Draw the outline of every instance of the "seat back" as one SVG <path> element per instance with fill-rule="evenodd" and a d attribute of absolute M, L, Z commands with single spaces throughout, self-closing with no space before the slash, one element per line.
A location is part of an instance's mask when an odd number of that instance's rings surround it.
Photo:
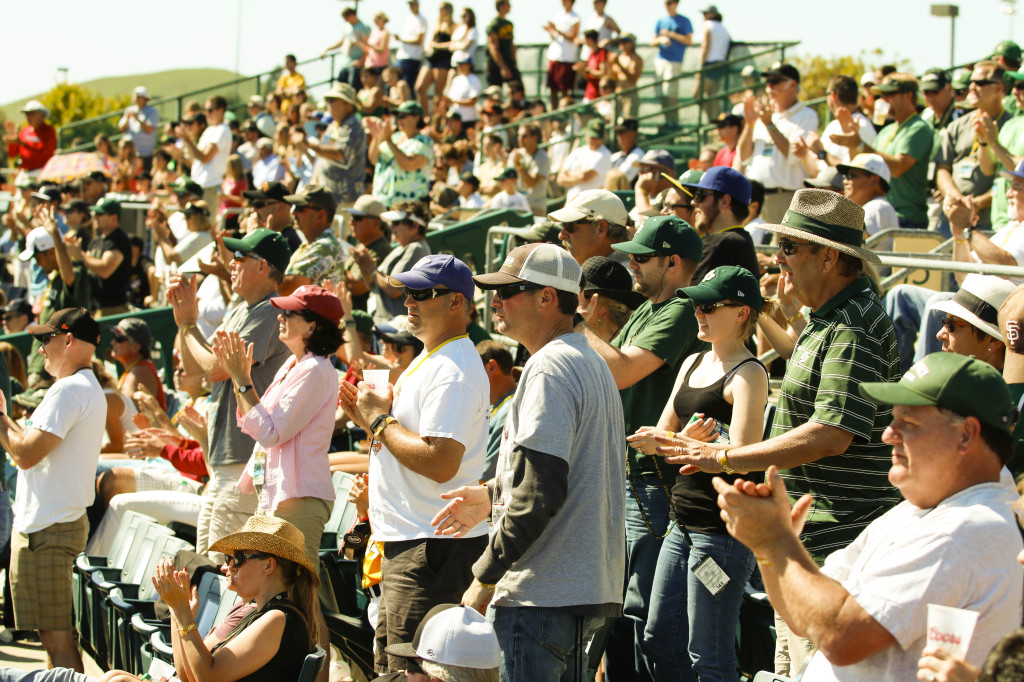
<path fill-rule="evenodd" d="M 116 538 L 108 559 L 108 566 L 124 568 L 125 564 L 132 555 L 133 547 L 137 541 L 141 541 L 145 528 L 151 526 L 163 528 L 154 518 L 136 512 L 126 511 L 121 526 L 118 530 L 118 537 L 124 529 L 123 540 L 119 546 Z"/>
<path fill-rule="evenodd" d="M 216 622 L 222 602 L 228 593 L 226 577 L 208 571 L 203 576 L 197 591 L 199 603 L 196 619 L 197 628 L 201 637 L 205 638 Z"/>
<path fill-rule="evenodd" d="M 326 651 L 318 645 L 315 651 L 307 655 L 297 678 L 297 682 L 313 682 L 317 677 L 325 661 Z"/>
<path fill-rule="evenodd" d="M 158 596 L 152 578 L 154 578 L 156 569 L 162 559 L 168 557 L 174 557 L 178 551 L 186 549 L 194 549 L 192 545 L 186 541 L 171 535 L 163 535 L 157 537 L 154 542 L 153 550 L 138 583 L 139 587 L 138 596 L 139 600 L 155 601 Z"/>
<path fill-rule="evenodd" d="M 336 550 L 340 544 L 341 536 L 350 529 L 354 520 L 354 506 L 348 501 L 348 494 L 354 475 L 342 472 L 333 472 L 332 477 L 332 482 L 335 493 L 335 502 L 331 515 L 325 525 L 320 544 L 321 549 Z M 351 505 L 352 510 L 348 510 Z"/>
<path fill-rule="evenodd" d="M 154 524 L 148 524 L 142 527 L 142 539 L 133 544 L 133 548 L 122 569 L 121 582 L 133 584 L 140 584 L 147 571 L 150 567 L 158 539 L 165 537 L 170 537 L 170 532 L 166 527 Z"/>

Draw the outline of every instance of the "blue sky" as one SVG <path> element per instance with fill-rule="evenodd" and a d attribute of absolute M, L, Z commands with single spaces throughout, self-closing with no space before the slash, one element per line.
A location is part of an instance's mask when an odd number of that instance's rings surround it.
<path fill-rule="evenodd" d="M 102 77 L 189 67 L 235 68 L 237 52 L 242 73 L 253 73 L 272 68 L 286 52 L 295 52 L 301 60 L 315 56 L 338 37 L 341 9 L 352 4 L 351 0 L 181 0 L 165 5 L 117 0 L 84 3 L 79 0 L 51 0 L 43 5 L 7 0 L 2 3 L 7 36 L 0 44 L 0 59 L 5 66 L 0 83 L 0 102 L 8 102 L 52 87 L 59 67 L 68 67 L 70 79 L 76 82 Z M 800 52 L 825 55 L 854 54 L 882 47 L 888 60 L 895 55 L 908 58 L 917 72 L 933 66 L 948 66 L 950 20 L 930 16 L 931 0 L 865 0 L 827 4 L 808 0 L 715 0 L 735 40 L 801 40 Z M 956 56 L 958 63 L 981 57 L 1001 39 L 1020 37 L 1021 21 L 1001 12 L 1008 0 L 957 0 L 962 12 L 956 23 Z M 641 40 L 649 39 L 654 21 L 665 11 L 660 0 L 608 0 L 607 12 Z M 558 4 L 555 0 L 512 0 L 517 42 L 547 42 L 541 26 Z M 392 30 L 407 10 L 402 0 L 362 0 L 359 15 L 366 20 L 379 8 L 390 14 Z M 455 1 L 456 7 L 473 6 L 482 26 L 494 16 L 492 0 Z M 682 1 L 679 10 L 697 25 L 700 8 L 712 0 Z M 422 0 L 421 11 L 432 23 L 440 0 Z M 584 16 L 592 11 L 591 0 L 577 0 L 576 11 Z"/>

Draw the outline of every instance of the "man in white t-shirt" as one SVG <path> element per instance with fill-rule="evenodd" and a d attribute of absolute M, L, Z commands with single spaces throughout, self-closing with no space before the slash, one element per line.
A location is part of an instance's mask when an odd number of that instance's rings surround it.
<path fill-rule="evenodd" d="M 419 0 L 409 0 L 408 4 L 410 12 L 402 25 L 401 31 L 396 34 L 398 45 L 396 53 L 396 66 L 400 70 L 402 79 L 406 81 L 410 89 L 414 89 L 418 73 L 424 58 L 424 41 L 427 31 L 427 21 L 419 12 Z"/>
<path fill-rule="evenodd" d="M 519 176 L 515 168 L 506 167 L 495 179 L 501 190 L 485 203 L 485 208 L 496 209 L 511 209 L 528 213 L 532 212 L 527 198 L 517 191 L 516 185 Z"/>
<path fill-rule="evenodd" d="M 95 473 L 105 428 L 106 408 L 103 392 L 90 366 L 100 337 L 100 327 L 84 308 L 69 308 L 55 312 L 46 324 L 27 327 L 40 343 L 46 371 L 57 379 L 23 428 L 11 418 L 0 393 L 0 444 L 19 468 L 11 549 L 10 579 L 12 588 L 15 625 L 20 630 L 37 630 L 52 665 L 83 672 L 83 663 L 72 632 L 72 569 L 75 556 L 84 551 L 88 532 L 87 507 L 93 503 Z"/>
<path fill-rule="evenodd" d="M 193 181 L 199 184 L 204 190 L 203 199 L 209 207 L 219 205 L 220 187 L 225 174 L 228 158 L 231 152 L 232 138 L 231 131 L 224 121 L 227 105 L 225 98 L 217 95 L 206 100 L 204 109 L 208 126 L 197 141 L 189 134 L 187 126 L 183 128 L 182 141 L 192 160 L 190 175 Z"/>
<path fill-rule="evenodd" d="M 760 74 L 765 80 L 768 103 L 756 99 L 751 92 L 746 95 L 743 104 L 744 125 L 737 147 L 738 163 L 749 179 L 760 181 L 765 187 L 766 195 L 762 213 L 768 223 L 779 223 L 788 209 L 796 189 L 802 188 L 806 173 L 800 158 L 791 149 L 797 139 L 818 129 L 818 114 L 799 101 L 800 73 L 792 64 L 777 62 Z"/>
<path fill-rule="evenodd" d="M 620 171 L 624 174 L 630 185 L 635 182 L 639 173 L 639 163 L 645 153 L 637 144 L 639 122 L 634 118 L 628 118 L 623 120 L 615 129 L 619 150 L 612 154 L 610 161 L 611 167 Z"/>
<path fill-rule="evenodd" d="M 576 73 L 572 67 L 578 61 L 579 49 L 576 41 L 581 32 L 581 19 L 573 10 L 574 0 L 561 0 L 563 11 L 555 14 L 542 28 L 552 37 L 546 55 L 548 62 L 547 84 L 550 90 L 552 109 L 557 109 L 561 96 L 571 96 L 575 85 Z"/>
<path fill-rule="evenodd" d="M 611 169 L 611 154 L 603 141 L 605 129 L 603 120 L 595 118 L 588 122 L 585 131 L 586 145 L 582 145 L 570 153 L 563 163 L 557 177 L 557 184 L 566 188 L 566 202 L 570 201 L 580 192 L 590 189 L 600 189 L 604 187 L 606 173 Z"/>
<path fill-rule="evenodd" d="M 471 564 L 482 554 L 487 543 L 487 527 L 476 528 L 463 538 L 435 537 L 432 521 L 443 493 L 455 487 L 478 484 L 485 468 L 489 407 L 489 383 L 478 353 L 466 334 L 475 288 L 469 267 L 451 255 L 425 255 L 411 270 L 390 277 L 391 286 L 405 287 L 409 332 L 424 343 L 424 350 L 394 384 L 372 391 L 363 382 L 358 388 L 343 381 L 340 396 L 344 412 L 372 437 L 370 465 L 370 519 L 376 541 L 383 543 L 382 587 L 375 666 L 379 674 L 406 669 L 405 660 L 384 652 L 387 646 L 411 641 L 417 627 L 431 607 L 441 603 L 458 603 L 472 580 Z"/>
<path fill-rule="evenodd" d="M 844 195 L 862 207 L 865 212 L 865 229 L 870 236 L 882 230 L 899 227 L 896 211 L 886 198 L 891 180 L 891 171 L 880 155 L 874 154 L 858 154 L 852 161 L 841 163 L 835 166 L 843 178 Z"/>
<path fill-rule="evenodd" d="M 777 468 L 769 468 L 765 484 L 713 480 L 731 534 L 753 550 L 772 604 L 793 631 L 808 637 L 817 648 L 802 678 L 818 681 L 881 682 L 917 679 L 922 649 L 940 644 L 949 632 L 929 622 L 930 603 L 969 610 L 979 614 L 965 659 L 979 667 L 993 644 L 1021 623 L 1022 573 L 1015 559 L 1022 545 L 1013 509 L 1017 496 L 1010 478 L 1001 479 L 1001 469 L 1012 454 L 1014 409 L 1009 389 L 997 370 L 977 358 L 949 353 L 933 353 L 914 365 L 898 383 L 866 383 L 859 386 L 862 396 L 880 405 L 893 405 L 893 420 L 882 439 L 893 447 L 889 480 L 906 499 L 867 527 L 850 545 L 828 556 L 820 569 L 798 540 L 813 498 L 804 495 L 792 508 Z"/>

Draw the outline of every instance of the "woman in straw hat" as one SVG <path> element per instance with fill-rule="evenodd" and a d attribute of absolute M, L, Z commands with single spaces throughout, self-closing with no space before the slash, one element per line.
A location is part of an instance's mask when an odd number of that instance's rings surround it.
<path fill-rule="evenodd" d="M 314 648 L 318 634 L 316 620 L 308 616 L 318 611 L 317 596 L 318 576 L 305 552 L 303 533 L 289 522 L 273 517 L 258 515 L 250 518 L 240 530 L 218 540 L 210 549 L 225 554 L 227 558 L 220 570 L 227 576 L 229 589 L 238 593 L 243 603 L 252 602 L 252 609 L 228 632 L 222 633 L 223 628 L 217 626 L 203 639 L 197 629 L 198 600 L 187 571 L 176 571 L 170 558 L 164 559 L 158 567 L 153 581 L 160 597 L 170 608 L 174 665 L 182 682 L 280 681 L 296 679 L 306 657 Z M 123 671 L 112 671 L 103 677 L 103 682 L 129 682 L 140 679 Z"/>
<path fill-rule="evenodd" d="M 644 642 L 659 679 L 736 679 L 735 633 L 745 586 L 756 564 L 752 553 L 728 534 L 719 511 L 710 473 L 679 474 L 671 491 L 674 524 L 662 543 L 655 572 Z M 694 300 L 699 339 L 711 343 L 711 349 L 684 359 L 669 401 L 657 426 L 643 426 L 626 440 L 646 454 L 659 454 L 659 444 L 680 435 L 706 442 L 728 442 L 735 446 L 760 441 L 769 385 L 767 371 L 745 345 L 755 330 L 759 314 L 774 304 L 763 300 L 757 278 L 743 267 L 721 266 L 707 273 L 699 285 L 679 289 L 676 295 Z M 710 557 L 728 578 L 728 584 L 715 593 L 701 583 L 694 570 L 702 557 Z M 723 476 L 731 480 L 736 475 L 725 462 Z"/>

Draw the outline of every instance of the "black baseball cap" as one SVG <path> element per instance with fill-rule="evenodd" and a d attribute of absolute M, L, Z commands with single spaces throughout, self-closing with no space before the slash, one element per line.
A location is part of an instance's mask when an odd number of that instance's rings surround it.
<path fill-rule="evenodd" d="M 45 324 L 31 325 L 26 329 L 30 334 L 37 335 L 59 332 L 69 333 L 79 340 L 95 345 L 99 345 L 100 337 L 100 325 L 92 318 L 87 310 L 83 308 L 66 308 L 54 313 Z"/>
<path fill-rule="evenodd" d="M 243 192 L 243 197 L 252 201 L 265 200 L 273 200 L 285 202 L 285 197 L 291 193 L 281 182 L 274 182 L 266 182 L 262 183 L 259 189 L 248 190 Z"/>

